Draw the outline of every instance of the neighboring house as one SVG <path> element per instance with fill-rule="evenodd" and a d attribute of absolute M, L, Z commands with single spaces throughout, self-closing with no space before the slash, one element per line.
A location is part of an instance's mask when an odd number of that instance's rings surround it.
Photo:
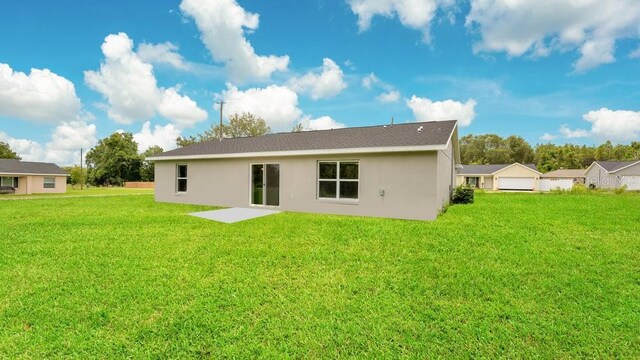
<path fill-rule="evenodd" d="M 0 188 L 5 192 L 12 192 L 16 194 L 57 193 L 62 193 L 66 192 L 67 173 L 57 165 L 52 163 L 30 162 L 21 161 L 13 159 L 0 159 Z"/>
<path fill-rule="evenodd" d="M 255 137 L 216 139 L 177 149 L 147 158 L 155 162 L 155 196 L 157 201 L 237 207 L 265 207 L 291 211 L 427 220 L 435 219 L 443 207 L 449 202 L 459 158 L 457 121 L 442 121 L 272 134 Z"/>
<path fill-rule="evenodd" d="M 457 181 L 457 185 L 465 185 L 487 190 L 513 190 L 536 191 L 539 187 L 539 179 L 542 174 L 539 172 L 534 164 L 526 164 L 514 163 L 512 164 L 469 165 L 463 165 L 462 169 L 458 172 Z"/>
<path fill-rule="evenodd" d="M 640 190 L 640 159 L 633 161 L 596 161 L 592 163 L 585 173 L 587 186 L 593 186 L 597 188 L 602 188 L 609 189 L 618 188 L 624 186 L 629 190 Z"/>
<path fill-rule="evenodd" d="M 575 184 L 585 184 L 585 169 L 560 169 L 544 174 L 540 177 L 540 191 L 561 190 L 571 190 Z"/>

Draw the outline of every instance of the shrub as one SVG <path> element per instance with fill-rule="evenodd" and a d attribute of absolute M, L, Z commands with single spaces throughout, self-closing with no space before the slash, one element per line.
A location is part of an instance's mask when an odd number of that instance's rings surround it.
<path fill-rule="evenodd" d="M 583 184 L 574 184 L 571 190 L 571 193 L 586 193 L 587 191 L 587 187 Z"/>
<path fill-rule="evenodd" d="M 623 187 L 619 187 L 614 189 L 614 193 L 620 195 L 625 193 L 627 189 L 627 186 L 625 185 L 621 186 Z"/>
<path fill-rule="evenodd" d="M 474 202 L 474 188 L 462 186 L 459 186 L 454 189 L 452 197 L 452 204 L 470 204 Z"/>

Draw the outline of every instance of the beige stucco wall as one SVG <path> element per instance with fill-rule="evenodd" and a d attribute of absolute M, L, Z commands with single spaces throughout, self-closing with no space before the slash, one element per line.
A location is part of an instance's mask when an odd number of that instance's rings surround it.
<path fill-rule="evenodd" d="M 312 156 L 236 159 L 195 160 L 183 161 L 155 161 L 155 196 L 157 201 L 225 206 L 232 207 L 250 207 L 250 163 L 280 163 L 280 210 L 369 216 L 425 220 L 435 219 L 442 207 L 449 185 L 453 182 L 454 170 L 449 168 L 436 152 L 414 153 L 358 154 L 346 156 Z M 318 160 L 359 160 L 359 200 L 355 201 L 317 199 L 317 164 Z M 176 194 L 176 164 L 188 164 L 188 192 L 181 194 Z M 448 183 L 444 175 L 437 176 L 438 166 L 444 167 Z M 384 190 L 384 196 L 380 195 L 380 190 Z"/>
<path fill-rule="evenodd" d="M 478 187 L 482 189 L 488 190 L 492 190 L 493 188 L 493 182 L 494 184 L 493 177 L 490 175 L 483 176 L 481 175 L 457 175 L 456 178 L 456 186 L 464 185 L 466 182 L 466 177 L 477 177 L 479 178 L 479 182 Z"/>
<path fill-rule="evenodd" d="M 539 178 L 540 174 L 529 168 L 523 165 L 515 164 L 515 165 L 503 168 L 494 174 L 493 183 L 493 190 L 498 190 L 501 177 L 512 177 L 519 178 L 517 177 L 527 178 L 534 177 L 534 191 L 537 191 L 539 188 Z"/>
<path fill-rule="evenodd" d="M 483 188 L 487 190 L 492 190 L 494 185 L 494 181 L 493 176 L 489 175 L 488 176 L 484 176 L 483 179 L 480 180 L 483 181 Z"/>
<path fill-rule="evenodd" d="M 55 176 L 55 188 L 47 189 L 44 188 L 44 176 L 36 175 L 25 175 L 21 176 L 17 175 L 0 175 L 1 176 L 10 176 L 19 178 L 18 183 L 18 187 L 15 193 L 18 194 L 28 194 L 51 193 L 65 193 L 67 188 L 66 184 L 67 176 Z"/>

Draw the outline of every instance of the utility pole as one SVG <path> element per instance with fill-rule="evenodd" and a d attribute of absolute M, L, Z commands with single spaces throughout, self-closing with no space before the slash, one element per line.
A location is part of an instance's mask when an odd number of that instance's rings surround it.
<path fill-rule="evenodd" d="M 219 135 L 219 140 L 222 141 L 223 137 L 223 107 L 225 103 L 225 101 L 224 100 L 220 100 L 218 103 L 220 106 L 220 116 Z"/>
<path fill-rule="evenodd" d="M 83 190 L 83 169 L 83 150 L 81 147 L 80 154 L 80 189 Z"/>

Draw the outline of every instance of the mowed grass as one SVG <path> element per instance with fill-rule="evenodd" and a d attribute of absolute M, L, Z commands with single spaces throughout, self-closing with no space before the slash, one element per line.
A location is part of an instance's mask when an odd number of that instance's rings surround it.
<path fill-rule="evenodd" d="M 56 197 L 68 197 L 91 196 L 105 196 L 126 195 L 130 195 L 153 194 L 154 189 L 136 188 L 112 187 L 92 187 L 80 189 L 80 187 L 68 185 L 66 193 L 42 193 L 25 195 L 27 194 L 0 194 L 0 200 L 17 200 L 41 198 Z"/>
<path fill-rule="evenodd" d="M 640 195 L 584 194 L 478 194 L 475 205 L 453 206 L 435 222 L 427 222 L 291 213 L 284 213 L 235 224 L 221 224 L 185 215 L 208 207 L 155 203 L 152 196 L 93 197 L 0 202 L 0 358 L 91 358 L 132 357 L 137 358 L 270 357 L 323 358 L 352 357 L 390 358 L 475 357 L 532 357 L 555 358 L 590 357 L 640 357 Z"/>

